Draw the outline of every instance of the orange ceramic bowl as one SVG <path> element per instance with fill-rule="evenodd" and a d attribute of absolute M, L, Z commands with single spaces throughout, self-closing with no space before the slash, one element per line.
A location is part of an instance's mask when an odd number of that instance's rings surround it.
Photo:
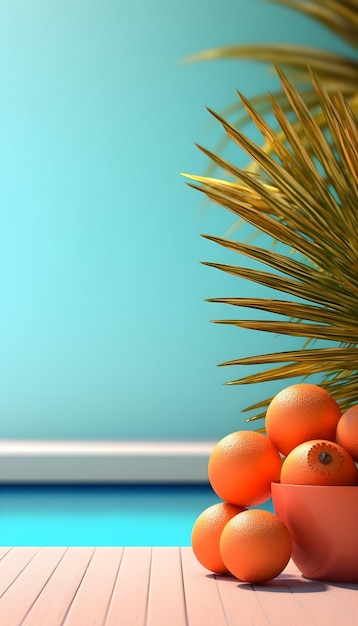
<path fill-rule="evenodd" d="M 308 578 L 322 581 L 358 583 L 358 486 L 321 486 L 272 483 L 272 498 L 275 511 L 278 516 L 286 525 L 291 533 L 292 543 L 292 559 L 303 575 Z"/>

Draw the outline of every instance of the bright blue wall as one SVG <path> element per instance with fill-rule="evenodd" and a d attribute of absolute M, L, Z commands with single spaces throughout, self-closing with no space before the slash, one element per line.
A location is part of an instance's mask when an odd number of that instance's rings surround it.
<path fill-rule="evenodd" d="M 199 260 L 227 260 L 229 256 L 199 237 L 201 231 L 221 235 L 234 220 L 218 208 L 202 208 L 202 198 L 187 187 L 179 172 L 203 173 L 207 163 L 193 145 L 196 141 L 212 148 L 217 139 L 204 107 L 220 110 L 234 99 L 236 87 L 250 95 L 275 85 L 265 67 L 231 61 L 189 65 L 180 63 L 186 55 L 207 48 L 244 41 L 295 41 L 303 43 L 325 43 L 321 30 L 288 10 L 259 0 L 122 0 L 0 0 L 1 241 L 0 246 L 0 438 L 217 438 L 243 425 L 241 410 L 257 396 L 257 388 L 224 387 L 222 383 L 245 372 L 217 368 L 215 364 L 242 355 L 291 346 L 294 342 L 210 324 L 210 319 L 220 316 L 218 308 L 203 301 L 206 297 L 251 294 L 257 289 L 199 264 Z"/>

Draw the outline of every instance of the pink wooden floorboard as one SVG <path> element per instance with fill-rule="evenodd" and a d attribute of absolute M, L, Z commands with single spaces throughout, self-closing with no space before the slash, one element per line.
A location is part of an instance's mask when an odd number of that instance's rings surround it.
<path fill-rule="evenodd" d="M 0 548 L 0 626 L 337 626 L 358 626 L 358 585 L 331 584 L 306 580 L 299 574 L 292 561 L 278 578 L 263 585 L 249 585 L 229 576 L 215 576 L 198 563 L 190 547 L 112 547 Z"/>
<path fill-rule="evenodd" d="M 11 549 L 10 547 L 0 547 L 0 561 Z"/>
<path fill-rule="evenodd" d="M 311 584 L 316 586 L 313 593 L 308 590 L 306 593 L 297 592 L 297 586 L 293 584 L 295 596 L 297 600 L 308 616 L 311 624 L 314 626 L 334 626 L 354 626 L 358 625 L 358 585 L 331 584 L 323 582 L 315 582 L 311 581 Z"/>
<path fill-rule="evenodd" d="M 257 594 L 253 590 L 249 591 L 251 586 L 245 585 L 245 592 L 242 591 L 238 593 L 238 589 L 239 581 L 232 577 L 224 576 L 215 576 L 221 601 L 223 605 L 228 626 L 265 626 L 269 623 L 266 618 Z M 292 626 L 290 621 L 288 626 Z"/>
<path fill-rule="evenodd" d="M 95 551 L 67 614 L 64 621 L 64 626 L 103 626 L 107 615 L 109 605 L 117 576 L 123 552 L 123 548 L 119 547 L 99 547 Z"/>
<path fill-rule="evenodd" d="M 124 551 L 108 611 L 105 626 L 141 626 L 145 625 L 147 610 L 147 602 L 151 564 L 152 552 L 152 547 L 126 547 Z"/>
<path fill-rule="evenodd" d="M 188 620 L 189 626 L 227 626 L 228 623 L 215 578 L 210 572 L 200 565 L 192 552 L 191 548 L 181 548 L 182 556 L 184 587 Z"/>
<path fill-rule="evenodd" d="M 2 626 L 18 626 L 23 620 L 36 599 L 50 578 L 53 572 L 66 551 L 66 548 L 60 548 L 52 547 L 45 550 L 38 550 L 34 557 L 29 560 L 27 565 L 15 579 L 13 583 L 0 598 L 0 618 Z M 15 555 L 22 553 L 15 550 Z"/>
<path fill-rule="evenodd" d="M 293 577 L 286 573 L 281 576 L 263 585 L 250 585 L 248 589 L 252 588 L 259 602 L 264 615 L 269 615 L 273 624 L 281 624 L 285 623 L 291 626 L 306 626 L 308 623 L 311 626 L 323 626 L 322 613 L 322 584 L 306 580 L 297 576 Z M 315 612 L 309 608 L 318 603 L 321 609 L 320 621 L 317 624 Z M 310 595 L 309 603 L 305 606 L 301 601 L 301 595 Z M 239 588 L 244 589 L 245 585 L 239 582 Z M 327 621 L 328 626 L 331 622 Z"/>
<path fill-rule="evenodd" d="M 71 547 L 66 552 L 56 568 L 48 582 L 32 606 L 25 618 L 24 623 L 27 626 L 38 626 L 42 625 L 61 626 L 68 610 L 81 583 L 94 552 L 94 548 L 81 548 Z"/>
<path fill-rule="evenodd" d="M 152 558 L 149 582 L 147 619 L 146 626 L 166 626 L 170 625 L 181 626 L 187 626 L 184 591 L 180 548 L 176 547 L 155 547 L 152 552 Z"/>
<path fill-rule="evenodd" d="M 40 549 L 28 547 L 30 548 L 24 548 L 20 550 L 11 549 L 0 559 L 0 599 L 13 582 L 21 573 L 38 551 Z"/>

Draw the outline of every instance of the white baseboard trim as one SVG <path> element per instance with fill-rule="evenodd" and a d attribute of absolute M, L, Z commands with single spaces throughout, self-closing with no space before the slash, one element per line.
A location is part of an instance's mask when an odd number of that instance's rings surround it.
<path fill-rule="evenodd" d="M 206 441 L 98 441 L 20 440 L 0 440 L 0 484 L 19 483 L 208 483 L 207 466 L 211 451 L 216 442 Z"/>

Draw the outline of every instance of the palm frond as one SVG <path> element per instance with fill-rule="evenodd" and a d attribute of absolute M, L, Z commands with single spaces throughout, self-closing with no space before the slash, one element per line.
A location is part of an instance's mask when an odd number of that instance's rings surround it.
<path fill-rule="evenodd" d="M 323 81 L 328 91 L 341 91 L 347 100 L 358 93 L 358 62 L 354 53 L 358 48 L 358 0 L 352 0 L 297 0 L 268 0 L 269 2 L 288 7 L 312 19 L 331 32 L 348 46 L 352 48 L 352 54 L 335 53 L 329 50 L 301 45 L 269 43 L 239 44 L 210 49 L 195 53 L 187 57 L 186 62 L 193 62 L 226 59 L 247 60 L 255 62 L 261 62 L 281 67 L 289 77 L 300 83 L 309 83 L 308 66 Z"/>
<path fill-rule="evenodd" d="M 347 96 L 355 93 L 354 88 L 357 84 L 358 76 L 358 63 L 352 58 L 345 54 L 335 53 L 327 50 L 290 44 L 243 44 L 218 48 L 205 51 L 189 56 L 186 62 L 193 62 L 226 59 L 244 59 L 259 62 L 263 62 L 274 66 L 278 65 L 288 74 L 293 71 L 296 81 L 304 83 L 310 82 L 306 68 L 310 67 L 333 90 L 340 88 Z"/>
<path fill-rule="evenodd" d="M 237 319 L 215 320 L 217 324 L 227 324 L 260 332 L 274 333 L 332 343 L 334 347 L 309 349 L 305 345 L 301 350 L 260 355 L 230 360 L 220 365 L 230 366 L 266 366 L 261 372 L 242 377 L 226 383 L 233 385 L 249 384 L 300 377 L 320 376 L 322 383 L 345 408 L 357 401 L 358 383 L 358 214 L 358 140 L 357 119 L 341 93 L 330 94 L 316 74 L 310 70 L 312 87 L 326 128 L 324 132 L 297 89 L 282 71 L 278 70 L 282 88 L 290 108 L 289 117 L 274 96 L 269 100 L 279 128 L 277 133 L 243 95 L 239 94 L 243 106 L 270 148 L 270 153 L 212 110 L 213 117 L 220 122 L 229 140 L 248 155 L 260 169 L 261 175 L 240 168 L 204 148 L 199 147 L 217 167 L 230 175 L 231 180 L 186 174 L 190 186 L 202 192 L 209 198 L 281 244 L 281 249 L 276 251 L 212 235 L 202 235 L 207 239 L 243 257 L 247 257 L 259 264 L 259 269 L 239 265 L 205 262 L 209 266 L 291 296 L 293 300 L 260 298 L 210 298 L 213 302 L 280 315 L 280 319 Z M 266 399 L 248 408 L 252 410 L 264 408 L 270 399 Z M 278 132 L 284 134 L 285 142 L 278 138 Z M 262 411 L 251 420 L 264 416 Z M 296 129 L 297 123 L 301 130 L 299 134 Z"/>
<path fill-rule="evenodd" d="M 358 48 L 358 4 L 357 0 L 311 0 L 304 2 L 300 0 L 268 0 L 270 1 L 293 9 L 313 19 L 328 29 L 353 47 Z"/>
<path fill-rule="evenodd" d="M 300 90 L 303 99 L 313 115 L 318 125 L 324 126 L 326 119 L 320 112 L 320 104 L 316 91 L 312 88 L 309 68 L 318 76 L 329 93 L 339 91 L 355 113 L 358 114 L 358 61 L 356 53 L 358 46 L 358 0 L 286 0 L 267 0 L 292 9 L 315 21 L 344 42 L 349 50 L 344 54 L 325 49 L 300 45 L 269 43 L 238 44 L 206 50 L 190 55 L 185 61 L 192 62 L 219 60 L 230 60 L 258 62 L 280 67 L 290 79 Z M 227 118 L 228 113 L 235 115 L 234 124 L 241 127 L 251 119 L 242 112 L 242 103 L 237 102 L 229 107 L 224 114 Z M 256 94 L 251 103 L 264 115 L 271 109 L 269 94 Z M 288 109 L 284 90 L 274 92 L 275 100 L 286 114 Z M 223 150 L 227 142 L 225 135 L 216 149 Z M 262 145 L 265 151 L 270 152 L 272 147 L 267 142 Z M 286 139 L 282 132 L 276 138 L 282 142 Z M 258 172 L 258 164 L 250 164 L 253 170 Z M 207 173 L 212 173 L 215 169 L 213 165 Z M 300 133 L 300 127 L 298 123 L 296 132 Z"/>

